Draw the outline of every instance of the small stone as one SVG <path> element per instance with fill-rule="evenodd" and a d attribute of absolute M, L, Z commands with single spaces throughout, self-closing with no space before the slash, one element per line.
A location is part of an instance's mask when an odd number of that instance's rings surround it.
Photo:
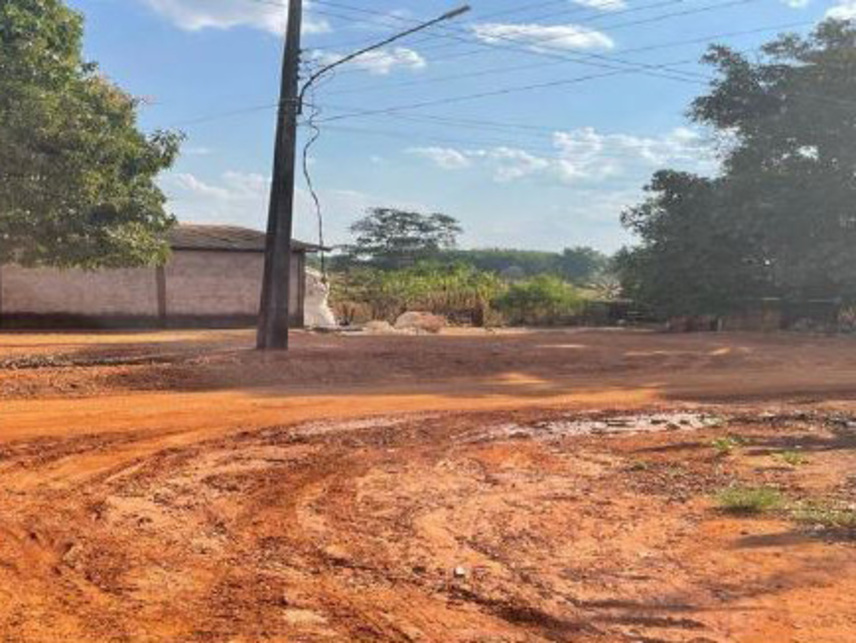
<path fill-rule="evenodd" d="M 466 578 L 467 574 L 467 570 L 462 566 L 457 566 L 453 571 L 453 573 L 454 577 L 459 578 Z"/>

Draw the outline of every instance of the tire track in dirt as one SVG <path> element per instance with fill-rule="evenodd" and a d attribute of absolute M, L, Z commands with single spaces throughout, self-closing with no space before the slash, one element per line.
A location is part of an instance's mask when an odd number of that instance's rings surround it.
<path fill-rule="evenodd" d="M 155 448 L 148 433 L 120 437 L 102 435 L 7 445 L 4 452 L 0 556 L 0 587 L 12 588 L 0 609 L 0 637 L 41 643 L 60 633 L 67 640 L 130 641 L 582 641 L 731 641 L 762 604 L 782 615 L 790 592 L 820 593 L 825 583 L 853 599 L 853 589 L 835 575 L 854 553 L 819 543 L 802 545 L 800 565 L 740 551 L 732 552 L 727 584 L 710 553 L 737 535 L 733 522 L 715 530 L 703 496 L 738 473 L 712 469 L 705 443 L 721 429 L 616 438 L 548 435 L 541 425 L 570 426 L 566 410 L 371 418 L 351 423 L 320 422 L 248 430 L 217 437 L 179 435 L 176 443 Z M 54 470 L 58 462 L 88 458 L 86 443 L 93 451 L 123 450 L 137 454 L 67 483 L 34 485 L 33 471 Z M 641 450 L 672 445 L 676 451 L 651 451 L 662 460 L 629 476 L 629 459 Z M 491 429 L 511 423 L 535 427 L 537 440 Z M 789 432 L 788 425 L 752 428 L 756 432 Z M 26 483 L 15 489 L 15 471 L 24 471 Z M 705 547 L 696 541 L 699 533 L 708 534 Z M 789 583 L 789 571 L 805 585 Z M 737 591 L 752 586 L 757 596 Z"/>

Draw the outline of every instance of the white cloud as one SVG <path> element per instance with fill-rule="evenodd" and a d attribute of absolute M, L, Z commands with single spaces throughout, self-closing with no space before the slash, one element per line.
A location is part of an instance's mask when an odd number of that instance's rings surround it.
<path fill-rule="evenodd" d="M 166 189 L 175 188 L 182 191 L 191 193 L 209 198 L 222 199 L 227 199 L 231 197 L 229 191 L 225 188 L 209 184 L 202 181 L 192 174 L 188 173 L 176 173 L 171 175 L 167 175 L 164 180 Z"/>
<path fill-rule="evenodd" d="M 246 2 L 229 0 L 143 0 L 147 5 L 182 29 L 196 31 L 208 28 L 227 29 L 238 27 L 250 27 L 266 31 L 279 36 L 283 35 L 286 23 L 286 10 L 287 0 L 273 0 L 269 3 Z M 307 4 L 301 30 L 306 34 L 330 32 L 330 27 L 327 21 L 312 16 L 311 4 Z M 283 7 L 274 6 L 278 1 Z"/>
<path fill-rule="evenodd" d="M 402 68 L 412 70 L 421 70 L 427 65 L 426 61 L 417 51 L 404 47 L 394 47 L 396 48 L 380 49 L 365 53 L 347 64 L 377 75 L 385 75 L 397 68 Z M 315 52 L 311 57 L 321 65 L 329 64 L 342 58 L 341 54 Z"/>
<path fill-rule="evenodd" d="M 497 147 L 488 149 L 472 150 L 460 150 L 449 147 L 412 147 L 405 151 L 429 160 L 441 169 L 450 171 L 471 168 L 477 160 L 491 168 L 495 182 L 506 182 L 525 177 L 544 169 L 549 165 L 549 161 L 540 158 L 524 150 L 510 147 Z"/>
<path fill-rule="evenodd" d="M 557 166 L 560 176 L 564 181 L 597 180 L 624 174 L 632 167 L 647 166 L 653 168 L 671 164 L 680 164 L 691 169 L 703 172 L 714 170 L 715 161 L 713 154 L 698 132 L 684 127 L 679 127 L 662 136 L 646 137 L 624 134 L 602 134 L 591 128 L 583 128 L 566 132 L 555 132 L 554 144 L 558 151 Z"/>
<path fill-rule="evenodd" d="M 505 43 L 511 40 L 528 46 L 532 49 L 542 51 L 553 49 L 582 50 L 591 49 L 611 49 L 614 45 L 613 40 L 605 34 L 596 30 L 572 24 L 561 25 L 485 23 L 476 25 L 472 27 L 475 36 L 484 42 L 493 43 Z"/>
<path fill-rule="evenodd" d="M 529 176 L 544 170 L 550 166 L 550 161 L 520 149 L 507 147 L 497 147 L 492 149 L 479 151 L 474 154 L 488 160 L 492 168 L 494 180 L 498 182 L 508 182 Z"/>
<path fill-rule="evenodd" d="M 809 5 L 810 0 L 780 0 L 789 7 L 795 9 L 799 9 L 804 8 Z"/>
<path fill-rule="evenodd" d="M 425 148 L 411 148 L 407 151 L 429 159 L 439 167 L 447 170 L 468 168 L 477 164 L 489 170 L 496 182 L 508 182 L 532 176 L 538 176 L 565 184 L 603 181 L 609 179 L 640 182 L 655 168 L 671 165 L 702 173 L 712 173 L 717 167 L 714 151 L 697 131 L 684 127 L 678 127 L 662 136 L 646 137 L 620 133 L 603 134 L 590 127 L 553 133 L 554 154 L 535 154 L 525 149 L 503 146 L 485 149 Z"/>
<path fill-rule="evenodd" d="M 494 191 L 502 193 L 502 203 L 493 203 L 485 207 L 469 208 L 464 222 L 465 232 L 461 240 L 464 247 L 510 247 L 558 250 L 575 245 L 589 245 L 607 251 L 614 251 L 622 245 L 632 241 L 631 234 L 622 229 L 618 222 L 620 212 L 625 208 L 641 202 L 645 195 L 639 186 L 612 188 L 606 189 L 601 186 L 593 188 L 563 186 L 562 190 L 551 193 L 546 201 L 541 201 L 517 187 L 506 188 L 501 185 Z"/>
<path fill-rule="evenodd" d="M 615 11 L 627 8 L 627 3 L 623 0 L 573 0 L 575 4 L 589 8 L 605 11 Z"/>
<path fill-rule="evenodd" d="M 158 182 L 167 197 L 167 208 L 183 222 L 234 224 L 264 230 L 266 223 L 270 182 L 267 176 L 252 172 L 226 171 L 215 179 L 203 179 L 188 172 L 172 172 L 164 174 Z M 349 237 L 348 226 L 363 214 L 368 207 L 387 206 L 426 211 L 433 210 L 425 204 L 389 196 L 380 196 L 353 190 L 320 189 L 319 194 L 324 215 L 326 242 L 333 244 L 344 243 Z M 298 187 L 295 192 L 295 214 L 294 234 L 296 238 L 312 241 L 317 240 L 317 222 L 313 204 L 306 190 Z"/>
<path fill-rule="evenodd" d="M 409 153 L 429 159 L 442 169 L 449 170 L 463 169 L 471 166 L 472 162 L 470 158 L 464 153 L 453 148 L 435 147 L 416 147 L 405 150 Z"/>
<path fill-rule="evenodd" d="M 824 15 L 825 18 L 832 18 L 840 20 L 854 20 L 857 15 L 857 3 L 853 0 L 838 0 L 833 6 L 828 9 Z"/>
<path fill-rule="evenodd" d="M 183 204 L 190 203 L 203 206 L 197 215 L 207 214 L 215 222 L 239 213 L 249 214 L 263 206 L 267 197 L 269 179 L 259 174 L 228 171 L 223 173 L 216 184 L 205 181 L 193 174 L 177 172 L 165 174 L 161 181 L 161 186 L 167 195 L 169 200 L 179 203 L 179 209 L 188 213 L 188 208 Z"/>
<path fill-rule="evenodd" d="M 359 19 L 349 23 L 345 26 L 349 31 L 356 32 L 369 32 L 389 34 L 392 25 L 408 21 L 415 22 L 419 22 L 419 17 L 414 15 L 410 10 L 402 8 L 385 11 L 380 8 L 373 7 L 373 11 L 371 15 L 365 14 Z"/>

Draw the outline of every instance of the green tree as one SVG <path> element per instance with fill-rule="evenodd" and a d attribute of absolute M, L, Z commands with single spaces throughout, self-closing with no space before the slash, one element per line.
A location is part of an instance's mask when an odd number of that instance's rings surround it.
<path fill-rule="evenodd" d="M 351 233 L 355 235 L 355 242 L 345 248 L 348 255 L 357 261 L 367 261 L 377 266 L 387 268 L 397 268 L 410 265 L 437 254 L 441 250 L 453 248 L 462 229 L 456 219 L 448 215 L 437 213 L 427 214 L 390 208 L 371 208 L 365 216 L 350 226 Z"/>
<path fill-rule="evenodd" d="M 485 248 L 481 249 L 459 249 L 442 252 L 437 255 L 437 261 L 456 262 L 462 262 L 479 269 L 512 278 L 521 278 L 547 272 L 552 272 L 556 270 L 557 254 L 552 252 L 499 248 Z"/>
<path fill-rule="evenodd" d="M 783 36 L 762 48 L 768 59 L 755 63 L 725 47 L 713 47 L 705 58 L 721 75 L 712 92 L 695 100 L 691 112 L 694 120 L 728 133 L 734 144 L 724 162 L 724 198 L 727 202 L 737 236 L 754 239 L 757 252 L 763 256 L 779 293 L 795 297 L 844 297 L 853 300 L 855 287 L 855 144 L 855 33 L 853 23 L 830 20 L 819 25 L 809 37 Z"/>
<path fill-rule="evenodd" d="M 580 310 L 583 305 L 583 299 L 573 286 L 554 275 L 542 274 L 527 280 L 511 284 L 507 290 L 495 298 L 491 304 L 513 324 L 553 324 L 562 323 L 566 317 Z"/>
<path fill-rule="evenodd" d="M 98 73 L 96 65 L 82 60 L 82 18 L 58 0 L 4 0 L 0 5 L 0 262 L 90 267 L 146 264 L 162 260 L 168 251 L 164 235 L 175 220 L 164 211 L 164 196 L 154 183 L 156 175 L 171 164 L 177 155 L 180 135 L 158 131 L 146 137 L 136 126 L 136 100 Z"/>
<path fill-rule="evenodd" d="M 721 182 L 685 173 L 665 170 L 656 173 L 651 182 L 645 189 L 650 196 L 640 205 L 627 209 L 622 215 L 622 224 L 640 236 L 642 243 L 634 250 L 624 249 L 614 257 L 613 268 L 619 275 L 625 295 L 653 306 L 666 314 L 723 314 L 764 292 L 767 285 L 764 258 L 755 256 L 756 249 L 750 241 L 735 234 L 730 209 L 721 202 Z"/>
<path fill-rule="evenodd" d="M 609 258 L 604 254 L 588 246 L 576 246 L 569 248 L 565 248 L 558 259 L 559 274 L 567 280 L 580 285 L 587 285 L 608 269 Z"/>
<path fill-rule="evenodd" d="M 853 302 L 855 286 L 854 185 L 855 59 L 853 23 L 826 21 L 807 37 L 784 36 L 763 47 L 763 58 L 755 62 L 725 47 L 712 47 L 704 59 L 720 72 L 709 93 L 694 100 L 690 114 L 700 124 L 709 125 L 722 140 L 725 152 L 720 176 L 710 179 L 667 170 L 656 173 L 647 189 L 647 201 L 623 213 L 622 223 L 640 237 L 641 245 L 619 253 L 615 262 L 626 293 L 671 314 L 715 314 L 746 306 L 748 300 L 769 295 L 790 298 L 837 298 Z"/>

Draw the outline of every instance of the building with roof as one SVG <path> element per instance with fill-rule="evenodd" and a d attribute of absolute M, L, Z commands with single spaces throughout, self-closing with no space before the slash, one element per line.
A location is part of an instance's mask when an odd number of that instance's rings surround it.
<path fill-rule="evenodd" d="M 152 326 L 238 326 L 255 324 L 259 305 L 266 236 L 264 232 L 233 226 L 179 224 L 170 233 L 171 256 L 164 266 L 97 270 L 30 268 L 9 264 L 0 266 L 0 325 L 7 327 L 22 326 L 99 327 Z M 320 247 L 298 241 L 292 241 L 290 304 L 291 326 L 304 326 L 307 283 L 306 254 L 318 251 Z"/>

